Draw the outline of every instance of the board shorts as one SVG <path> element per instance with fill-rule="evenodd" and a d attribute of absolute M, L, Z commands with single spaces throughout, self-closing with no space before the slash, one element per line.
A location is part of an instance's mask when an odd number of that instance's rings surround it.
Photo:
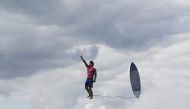
<path fill-rule="evenodd" d="M 85 87 L 88 87 L 93 88 L 93 79 L 89 78 L 88 77 L 85 83 Z"/>

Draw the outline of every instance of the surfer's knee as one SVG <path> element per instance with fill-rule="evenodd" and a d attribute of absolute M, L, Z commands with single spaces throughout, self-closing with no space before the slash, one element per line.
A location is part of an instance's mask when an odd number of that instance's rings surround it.
<path fill-rule="evenodd" d="M 92 91 L 92 87 L 89 87 L 89 90 Z"/>
<path fill-rule="evenodd" d="M 86 88 L 84 89 L 89 90 L 87 86 L 84 87 Z"/>

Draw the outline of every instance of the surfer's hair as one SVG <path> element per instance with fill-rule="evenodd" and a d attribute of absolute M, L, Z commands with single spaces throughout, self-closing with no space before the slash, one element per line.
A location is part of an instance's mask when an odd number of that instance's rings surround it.
<path fill-rule="evenodd" d="M 94 62 L 92 61 L 89 62 L 94 66 Z"/>

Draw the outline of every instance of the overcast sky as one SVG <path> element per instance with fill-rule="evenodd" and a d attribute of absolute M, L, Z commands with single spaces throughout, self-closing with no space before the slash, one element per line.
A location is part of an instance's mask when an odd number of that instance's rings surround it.
<path fill-rule="evenodd" d="M 146 109 L 180 109 L 188 109 L 190 106 L 189 96 L 190 98 L 190 17 L 190 2 L 187 0 L 145 0 L 138 1 L 132 0 L 103 0 L 99 1 L 91 0 L 0 0 L 0 108 L 5 109 L 100 109 L 137 109 L 141 108 Z M 107 96 L 114 96 L 133 97 L 130 84 L 129 71 L 130 62 L 134 62 L 137 66 L 140 74 L 142 86 L 142 92 L 139 99 L 131 99 L 127 100 L 96 97 L 92 100 L 86 99 L 87 94 L 84 88 L 84 84 L 86 77 L 86 69 L 80 59 L 81 53 L 87 61 L 93 60 L 98 73 L 97 81 L 94 85 L 94 93 Z"/>

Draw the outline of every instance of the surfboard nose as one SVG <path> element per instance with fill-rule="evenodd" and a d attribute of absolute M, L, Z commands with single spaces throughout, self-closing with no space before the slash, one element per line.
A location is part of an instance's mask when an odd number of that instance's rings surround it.
<path fill-rule="evenodd" d="M 135 62 L 132 62 L 130 67 L 130 71 L 134 71 L 138 69 L 137 68 L 135 64 L 133 63 Z"/>

